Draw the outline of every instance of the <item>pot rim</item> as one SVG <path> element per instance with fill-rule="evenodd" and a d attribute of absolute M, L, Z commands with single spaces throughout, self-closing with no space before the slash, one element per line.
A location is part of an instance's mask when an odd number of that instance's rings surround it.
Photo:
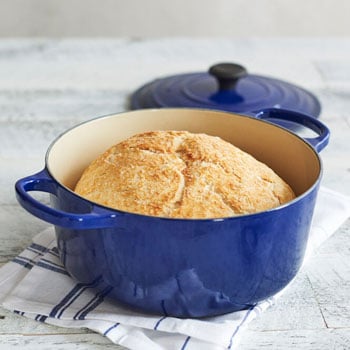
<path fill-rule="evenodd" d="M 323 166 L 322 161 L 319 155 L 312 145 L 300 136 L 286 128 L 266 120 L 259 119 L 255 117 L 239 113 L 236 113 L 219 110 L 210 110 L 203 108 L 153 108 L 149 109 L 142 109 L 129 111 L 125 111 L 99 116 L 77 124 L 69 128 L 56 137 L 51 143 L 46 151 L 45 160 L 45 168 L 48 173 L 57 184 L 57 185 L 71 193 L 71 194 L 88 203 L 93 207 L 101 208 L 115 215 L 134 215 L 141 217 L 152 219 L 157 219 L 173 221 L 215 222 L 219 222 L 230 219 L 236 219 L 249 218 L 253 216 L 263 215 L 281 210 L 298 202 L 304 198 L 318 186 L 323 174 Z M 258 123 L 267 123 L 279 129 L 284 130 L 303 143 L 314 153 L 318 161 L 319 169 L 319 173 L 312 186 L 310 186 L 307 190 L 290 201 L 273 208 L 259 212 L 216 218 L 175 218 L 158 216 L 154 216 L 143 214 L 130 212 L 112 208 L 92 201 L 76 193 L 71 189 L 56 179 L 49 166 L 49 158 L 51 150 L 58 141 L 71 131 L 83 125 L 97 121 L 102 119 L 106 119 L 116 117 L 122 114 L 136 114 L 144 112 L 142 111 L 155 112 L 160 112 L 165 110 L 190 110 L 208 112 L 212 112 L 221 114 L 236 115 L 240 117 L 252 119 Z"/>

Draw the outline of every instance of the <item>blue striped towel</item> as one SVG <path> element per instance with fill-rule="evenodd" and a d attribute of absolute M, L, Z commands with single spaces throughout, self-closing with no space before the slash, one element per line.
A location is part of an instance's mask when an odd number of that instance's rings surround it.
<path fill-rule="evenodd" d="M 283 291 L 249 309 L 220 316 L 203 319 L 181 319 L 170 317 L 151 316 L 136 312 L 108 300 L 109 288 L 97 292 L 93 289 L 101 282 L 97 280 L 89 284 L 78 283 L 71 278 L 60 263 L 53 230 L 49 228 L 35 237 L 32 244 L 19 255 L 0 269 L 0 302 L 3 307 L 23 316 L 53 325 L 65 327 L 82 327 L 91 329 L 109 338 L 112 342 L 130 349 L 157 350 L 163 349 L 180 350 L 208 350 L 236 349 L 247 324 L 274 303 Z M 350 216 L 350 198 L 325 188 L 320 189 L 305 260 L 325 240 Z"/>

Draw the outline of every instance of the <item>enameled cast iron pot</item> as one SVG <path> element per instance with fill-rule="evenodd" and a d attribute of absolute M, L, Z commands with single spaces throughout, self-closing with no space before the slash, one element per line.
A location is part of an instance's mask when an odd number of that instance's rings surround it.
<path fill-rule="evenodd" d="M 47 152 L 45 170 L 16 182 L 17 197 L 21 205 L 31 213 L 55 226 L 60 257 L 67 270 L 76 280 L 100 291 L 102 296 L 107 296 L 144 311 L 181 317 L 197 317 L 215 315 L 245 308 L 279 291 L 294 278 L 302 262 L 321 176 L 321 162 L 317 153 L 328 143 L 329 130 L 317 119 L 293 112 L 280 110 L 266 110 L 253 117 L 209 110 L 185 109 L 148 109 L 135 111 L 94 119 L 69 130 L 54 141 Z M 110 146 L 136 133 L 160 129 L 167 130 L 185 130 L 219 136 L 248 152 L 275 170 L 294 189 L 297 199 L 274 209 L 254 214 L 216 219 L 174 219 L 154 217 L 115 210 L 95 204 L 75 194 L 72 190 L 83 170 L 90 162 Z M 290 120 L 315 130 L 318 136 L 307 141 L 281 127 L 260 119 Z M 43 204 L 29 195 L 28 191 L 40 191 L 51 193 L 51 207 Z"/>

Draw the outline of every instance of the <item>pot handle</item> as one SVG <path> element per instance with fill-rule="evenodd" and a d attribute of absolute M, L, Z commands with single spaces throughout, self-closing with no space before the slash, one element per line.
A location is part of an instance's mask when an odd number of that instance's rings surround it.
<path fill-rule="evenodd" d="M 90 229 L 103 228 L 115 226 L 115 220 L 118 215 L 112 214 L 106 210 L 93 205 L 90 213 L 75 214 L 56 209 L 41 203 L 29 194 L 30 191 L 37 191 L 44 192 L 56 195 L 59 185 L 48 173 L 45 169 L 37 173 L 18 180 L 15 185 L 16 195 L 17 199 L 22 207 L 35 216 L 51 224 L 72 229 Z"/>
<path fill-rule="evenodd" d="M 265 109 L 260 111 L 255 114 L 255 117 L 261 119 L 265 120 L 270 121 L 280 126 L 285 127 L 291 131 L 297 133 L 296 131 L 283 124 L 283 121 L 291 122 L 298 127 L 302 126 L 312 130 L 319 136 L 315 137 L 303 137 L 303 139 L 312 145 L 317 152 L 319 152 L 326 147 L 329 141 L 330 132 L 327 126 L 317 119 L 308 115 L 288 110 L 281 109 L 275 108 Z M 281 124 L 278 122 L 281 121 Z"/>

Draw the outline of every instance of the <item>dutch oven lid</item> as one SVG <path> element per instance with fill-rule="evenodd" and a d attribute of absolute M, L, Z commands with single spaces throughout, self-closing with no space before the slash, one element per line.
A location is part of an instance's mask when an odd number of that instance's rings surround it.
<path fill-rule="evenodd" d="M 318 99 L 308 91 L 302 88 L 284 81 L 264 76 L 249 74 L 243 66 L 232 63 L 222 63 L 211 66 L 208 72 L 189 73 L 171 76 L 155 80 L 143 86 L 133 93 L 131 97 L 131 109 L 175 107 L 204 108 L 242 113 L 254 113 L 266 108 L 281 108 L 308 114 L 316 118 L 320 113 L 321 108 Z"/>

